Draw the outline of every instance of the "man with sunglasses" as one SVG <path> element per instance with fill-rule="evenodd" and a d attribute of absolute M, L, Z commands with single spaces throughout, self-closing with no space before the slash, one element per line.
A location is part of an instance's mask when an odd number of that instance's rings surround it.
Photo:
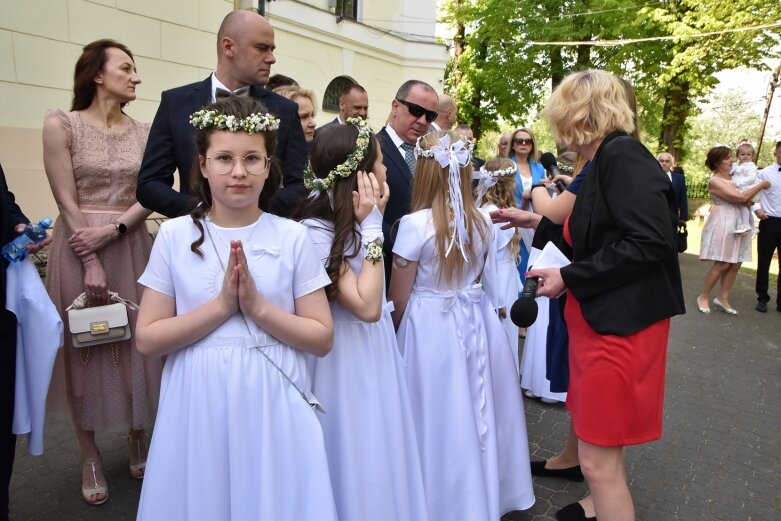
<path fill-rule="evenodd" d="M 378 132 L 377 136 L 381 145 L 383 163 L 387 170 L 387 181 L 391 195 L 385 210 L 383 224 L 386 272 L 386 284 L 390 277 L 390 263 L 395 236 L 395 226 L 398 220 L 410 211 L 412 180 L 415 165 L 414 148 L 418 138 L 427 133 L 431 124 L 438 116 L 437 110 L 439 101 L 436 91 L 427 83 L 416 80 L 408 80 L 399 88 L 391 105 L 391 113 L 388 124 Z"/>

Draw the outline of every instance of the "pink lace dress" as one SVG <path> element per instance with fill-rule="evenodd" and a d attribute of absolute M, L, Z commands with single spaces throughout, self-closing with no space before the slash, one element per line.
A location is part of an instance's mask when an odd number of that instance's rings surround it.
<path fill-rule="evenodd" d="M 55 225 L 48 261 L 46 287 L 65 324 L 65 343 L 58 356 L 49 395 L 51 413 L 62 418 L 68 414 L 66 397 L 70 396 L 74 422 L 85 430 L 114 430 L 139 429 L 151 426 L 156 408 L 163 361 L 145 359 L 136 351 L 134 337 L 112 349 L 109 345 L 77 349 L 72 346 L 66 309 L 84 289 L 82 263 L 67 244 L 71 232 L 63 219 L 58 219 Z M 135 203 L 137 176 L 149 132 L 149 125 L 132 120 L 127 128 L 116 131 L 109 131 L 91 126 L 76 112 L 55 114 L 67 132 L 80 209 L 90 227 L 114 223 L 124 211 Z M 132 229 L 97 252 L 107 275 L 109 290 L 118 292 L 121 297 L 139 303 L 142 289 L 136 281 L 144 270 L 151 250 L 151 239 L 144 225 Z M 136 313 L 129 310 L 131 325 L 136 321 Z"/>

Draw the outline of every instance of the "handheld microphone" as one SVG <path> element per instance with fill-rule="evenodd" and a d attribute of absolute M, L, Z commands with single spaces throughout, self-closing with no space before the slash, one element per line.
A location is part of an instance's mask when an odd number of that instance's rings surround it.
<path fill-rule="evenodd" d="M 555 156 L 549 152 L 541 154 L 540 162 L 545 169 L 549 178 L 551 179 L 560 174 Z M 563 181 L 558 180 L 554 183 L 559 194 L 566 190 L 566 186 Z"/>
<path fill-rule="evenodd" d="M 538 311 L 538 306 L 535 300 L 539 281 L 539 277 L 528 277 L 524 285 L 521 295 L 513 304 L 510 311 L 510 317 L 512 322 L 519 327 L 528 327 L 534 323 L 537 317 Z"/>

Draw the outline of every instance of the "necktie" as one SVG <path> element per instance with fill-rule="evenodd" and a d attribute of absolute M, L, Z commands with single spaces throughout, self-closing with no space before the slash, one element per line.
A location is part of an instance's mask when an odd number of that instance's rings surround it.
<path fill-rule="evenodd" d="M 245 97 L 250 97 L 250 86 L 244 86 L 232 92 L 218 87 L 216 90 L 215 96 L 216 100 L 224 99 L 232 96 Z"/>
<path fill-rule="evenodd" d="M 404 151 L 404 158 L 410 170 L 410 174 L 414 174 L 415 169 L 416 159 L 414 153 L 414 146 L 407 143 L 402 143 L 401 147 Z"/>

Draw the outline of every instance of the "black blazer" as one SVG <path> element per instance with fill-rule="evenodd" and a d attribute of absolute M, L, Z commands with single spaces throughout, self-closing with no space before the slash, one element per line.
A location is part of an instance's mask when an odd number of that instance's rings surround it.
<path fill-rule="evenodd" d="M 626 336 L 641 330 L 656 322 L 685 312 L 676 242 L 676 230 L 678 215 L 675 195 L 671 184 L 656 160 L 642 144 L 623 133 L 617 132 L 607 136 L 597 151 L 591 165 L 591 171 L 582 184 L 569 219 L 572 248 L 564 246 L 561 227 L 544 218 L 535 233 L 534 246 L 540 248 L 549 240 L 554 240 L 574 262 L 561 270 L 565 285 L 580 302 L 585 320 L 598 333 Z"/>
<path fill-rule="evenodd" d="M 138 179 L 137 190 L 137 199 L 144 207 L 170 217 L 186 214 L 193 204 L 190 196 L 189 179 L 196 156 L 194 140 L 194 129 L 188 120 L 192 113 L 211 103 L 211 75 L 204 80 L 162 92 L 160 104 L 152 124 Z M 275 156 L 282 165 L 286 190 L 302 190 L 303 172 L 307 158 L 307 146 L 298 115 L 297 104 L 258 85 L 252 85 L 250 91 L 252 96 L 262 102 L 269 112 L 280 118 L 280 125 Z M 176 192 L 173 187 L 175 169 L 179 171 L 181 192 Z"/>
<path fill-rule="evenodd" d="M 15 201 L 14 195 L 8 189 L 2 166 L 0 167 L 0 246 L 3 246 L 12 240 L 18 235 L 15 230 L 15 226 L 21 223 L 29 223 L 29 221 Z M 0 311 L 5 310 L 6 292 L 5 281 L 6 283 L 6 269 L 9 262 L 2 258 L 2 274 L 0 274 Z"/>
<path fill-rule="evenodd" d="M 390 277 L 389 265 L 395 238 L 396 228 L 401 217 L 410 213 L 412 182 L 412 176 L 405 160 L 384 127 L 377 134 L 383 156 L 383 163 L 386 168 L 386 176 L 390 191 L 390 195 L 383 218 L 383 231 L 385 239 L 386 267 L 386 277 Z"/>
<path fill-rule="evenodd" d="M 686 183 L 684 174 L 672 170 L 671 175 L 671 180 L 676 197 L 678 212 L 678 222 L 686 222 L 688 219 L 688 204 Z"/>
<path fill-rule="evenodd" d="M 335 125 L 339 125 L 341 124 L 339 121 L 338 117 L 333 120 L 315 129 L 313 136 L 313 138 L 317 136 L 322 129 Z"/>

